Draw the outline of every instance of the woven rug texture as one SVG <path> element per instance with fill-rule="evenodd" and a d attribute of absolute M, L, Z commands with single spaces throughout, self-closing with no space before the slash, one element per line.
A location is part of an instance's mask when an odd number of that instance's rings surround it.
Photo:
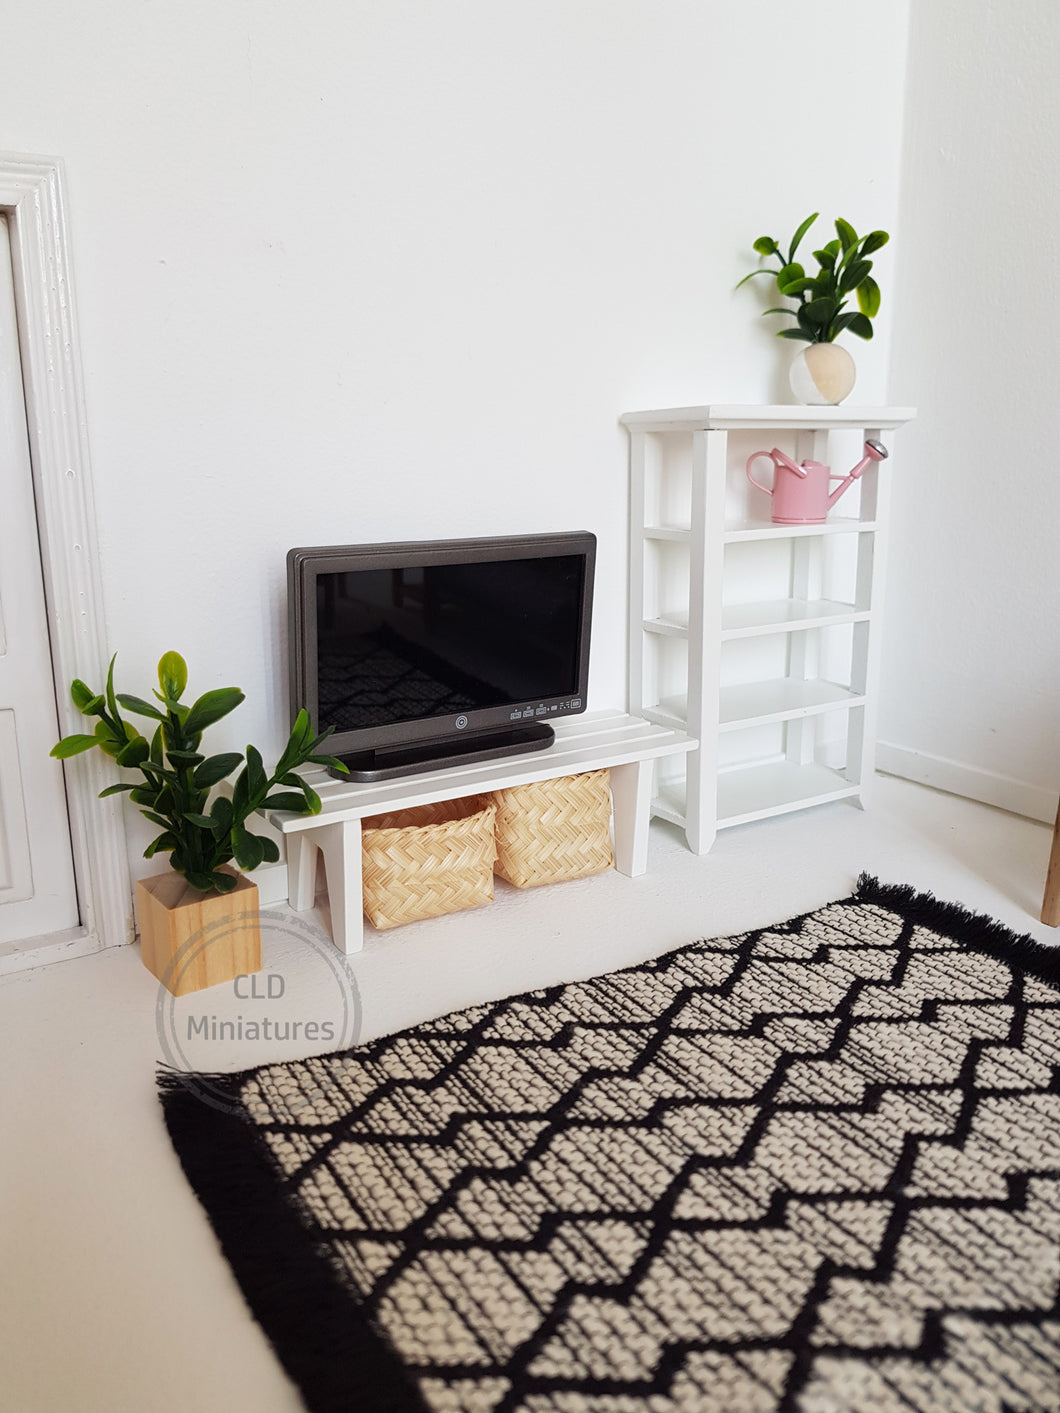
<path fill-rule="evenodd" d="M 1060 1411 L 1060 953 L 930 897 L 862 878 L 855 896 L 777 926 L 691 945 L 623 971 L 467 1009 L 341 1053 L 211 1078 L 235 1109 L 204 1103 L 192 1075 L 165 1073 L 159 1082 L 170 1136 L 250 1305 L 312 1413 L 430 1410 L 434 1413 L 994 1413 Z"/>

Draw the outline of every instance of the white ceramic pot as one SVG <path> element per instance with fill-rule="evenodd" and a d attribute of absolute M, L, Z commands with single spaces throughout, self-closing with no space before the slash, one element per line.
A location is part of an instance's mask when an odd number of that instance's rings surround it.
<path fill-rule="evenodd" d="M 856 378 L 856 369 L 853 358 L 846 349 L 833 342 L 806 344 L 795 357 L 789 369 L 790 386 L 797 400 L 803 405 L 835 405 L 841 403 L 853 389 Z"/>

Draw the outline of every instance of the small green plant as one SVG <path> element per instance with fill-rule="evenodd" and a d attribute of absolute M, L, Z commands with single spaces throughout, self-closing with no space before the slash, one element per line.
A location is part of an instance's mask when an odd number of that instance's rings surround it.
<path fill-rule="evenodd" d="M 809 274 L 795 258 L 800 242 L 819 214 L 815 212 L 798 227 L 785 257 L 778 242 L 768 235 L 757 238 L 752 247 L 760 257 L 775 257 L 780 269 L 763 268 L 752 271 L 739 282 L 737 289 L 759 274 L 775 278 L 779 294 L 797 301 L 795 306 L 766 309 L 765 314 L 782 314 L 796 318 L 796 327 L 778 330 L 778 336 L 813 343 L 834 341 L 845 329 L 866 340 L 873 337 L 872 321 L 880 307 L 880 289 L 871 275 L 872 261 L 866 257 L 888 243 L 888 233 L 878 230 L 860 238 L 849 223 L 840 218 L 834 223 L 838 237 L 813 253 L 819 267 L 815 275 Z M 850 295 L 856 295 L 858 310 L 845 312 Z"/>
<path fill-rule="evenodd" d="M 162 709 L 138 697 L 113 691 L 114 659 L 110 663 L 105 693 L 96 694 L 78 679 L 71 684 L 71 699 L 84 716 L 100 718 L 93 734 L 75 734 L 62 738 L 49 754 L 63 760 L 97 747 L 123 767 L 139 770 L 143 783 L 112 785 L 100 793 L 100 798 L 126 791 L 147 819 L 163 830 L 144 850 L 144 858 L 168 852 L 172 867 L 199 891 L 229 892 L 237 886 L 237 876 L 220 870 L 233 860 L 246 872 L 280 857 L 272 839 L 251 833 L 245 822 L 257 809 L 270 808 L 314 814 L 321 810 L 320 798 L 294 770 L 306 762 L 347 769 L 339 760 L 317 752 L 334 728 L 314 737 L 307 711 L 300 711 L 275 770 L 268 776 L 259 750 L 249 745 L 244 753 L 204 754 L 199 750 L 204 731 L 236 708 L 245 698 L 237 688 L 211 689 L 189 706 L 180 701 L 188 680 L 184 658 L 171 650 L 158 662 L 159 691 L 153 692 Z M 157 723 L 150 742 L 120 715 L 119 707 Z M 230 796 L 218 792 L 210 803 L 210 792 L 242 765 Z"/>

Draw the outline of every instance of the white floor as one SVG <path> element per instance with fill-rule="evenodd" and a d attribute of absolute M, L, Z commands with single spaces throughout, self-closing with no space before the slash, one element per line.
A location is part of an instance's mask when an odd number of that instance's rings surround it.
<path fill-rule="evenodd" d="M 778 921 L 848 894 L 862 870 L 992 915 L 1015 930 L 1056 945 L 1060 935 L 1037 921 L 1051 835 L 1048 827 L 893 779 L 881 778 L 876 803 L 868 813 L 844 802 L 725 832 L 704 859 L 689 855 L 677 830 L 653 824 L 649 873 L 635 881 L 613 873 L 521 894 L 500 884 L 493 907 L 370 935 L 347 978 L 305 918 L 274 909 L 264 931 L 265 964 L 256 998 L 223 986 L 171 1004 L 141 964 L 137 947 L 120 949 L 0 980 L 0 1409 L 5 1413 L 291 1413 L 303 1406 L 253 1322 L 169 1145 L 155 1096 L 154 1063 L 180 1051 L 193 1068 L 227 1070 L 335 1045 L 249 1041 L 247 1022 L 273 1015 L 341 1030 L 348 1019 L 363 1040 L 462 1005 L 630 964 L 691 940 Z M 214 1040 L 209 1024 L 226 1019 L 244 1022 L 244 1039 Z"/>

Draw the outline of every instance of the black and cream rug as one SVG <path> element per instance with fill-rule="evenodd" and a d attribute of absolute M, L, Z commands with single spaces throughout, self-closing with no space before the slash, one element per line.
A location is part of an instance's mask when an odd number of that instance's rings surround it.
<path fill-rule="evenodd" d="M 202 1102 L 189 1075 L 163 1077 L 163 1105 L 174 1145 L 255 1315 L 313 1413 L 427 1409 L 440 1413 L 971 1413 L 1060 1410 L 1060 954 L 936 900 L 862 878 L 855 896 L 775 927 L 688 946 L 630 969 L 461 1011 L 342 1053 L 217 1078 L 235 1111 Z"/>

